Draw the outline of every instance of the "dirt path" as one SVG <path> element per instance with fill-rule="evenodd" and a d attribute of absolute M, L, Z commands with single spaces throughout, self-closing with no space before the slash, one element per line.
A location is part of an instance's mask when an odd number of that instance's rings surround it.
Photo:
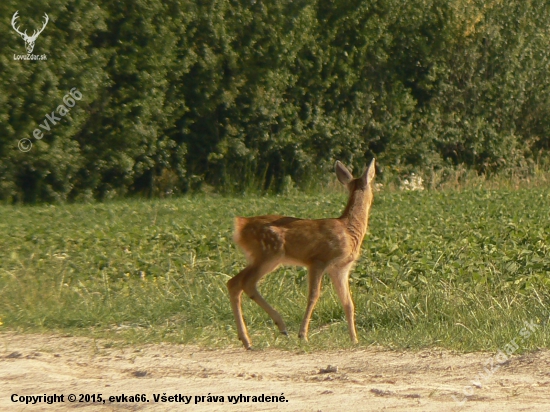
<path fill-rule="evenodd" d="M 269 411 L 430 411 L 548 411 L 550 407 L 550 351 L 514 357 L 501 365 L 493 364 L 493 373 L 484 372 L 484 366 L 492 357 L 488 354 L 472 354 L 458 355 L 443 351 L 401 352 L 380 351 L 375 349 L 298 354 L 273 350 L 253 352 L 236 349 L 209 351 L 192 346 L 150 345 L 120 349 L 107 347 L 106 342 L 83 338 L 41 335 L 22 335 L 4 332 L 0 334 L 0 410 L 22 410 L 29 411 L 83 409 L 102 411 L 118 410 Z M 51 405 L 45 403 L 29 404 L 11 402 L 12 394 L 20 396 L 64 394 L 64 402 Z M 126 395 L 145 394 L 148 402 L 110 402 L 108 397 Z M 154 395 L 189 395 L 190 403 L 154 401 Z M 100 394 L 106 403 L 78 403 L 79 394 Z M 252 396 L 277 396 L 277 402 L 252 402 Z M 249 402 L 231 403 L 227 396 L 250 395 Z M 224 396 L 224 402 L 208 402 L 209 395 Z M 77 402 L 68 402 L 69 394 L 77 394 Z M 195 404 L 196 396 L 205 395 L 204 401 Z M 478 378 L 480 374 L 487 376 L 483 381 Z"/>

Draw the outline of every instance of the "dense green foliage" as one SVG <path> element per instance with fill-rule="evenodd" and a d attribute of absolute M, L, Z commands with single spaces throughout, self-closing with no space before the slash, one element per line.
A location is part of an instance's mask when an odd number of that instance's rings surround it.
<path fill-rule="evenodd" d="M 169 341 L 210 345 L 239 346 L 225 282 L 245 266 L 245 259 L 231 241 L 233 216 L 272 213 L 322 218 L 338 215 L 346 199 L 332 193 L 324 196 L 257 197 L 235 198 L 198 196 L 166 200 L 22 207 L 0 206 L 0 325 L 0 329 L 42 330 L 123 338 L 132 341 Z M 550 195 L 547 190 L 533 189 L 516 191 L 412 192 L 380 193 L 376 197 L 371 216 L 371 224 L 357 265 L 352 274 L 351 285 L 355 303 L 360 345 L 377 344 L 396 348 L 437 346 L 462 350 L 497 350 L 516 338 L 525 321 L 540 325 L 535 334 L 520 343 L 520 351 L 550 346 L 550 222 L 547 217 Z M 269 302 L 282 313 L 291 334 L 290 341 L 280 335 L 265 312 L 249 299 L 244 299 L 244 312 L 254 343 L 261 347 L 276 345 L 285 349 L 299 346 L 297 334 L 307 301 L 307 276 L 304 269 L 285 267 L 268 276 L 259 288 Z M 326 278 L 323 294 L 313 315 L 308 349 L 348 346 L 349 340 L 343 310 Z"/>
<path fill-rule="evenodd" d="M 0 74 L 0 200 L 25 202 L 110 198 L 127 194 L 160 195 L 185 192 L 207 184 L 223 191 L 239 191 L 247 187 L 278 190 L 293 182 L 302 185 L 323 175 L 336 158 L 359 167 L 376 155 L 384 173 L 429 172 L 464 165 L 482 173 L 517 167 L 528 169 L 539 165 L 550 136 L 550 8 L 545 0 L 161 0 L 40 0 L 29 2 L 5 0 L 0 3 Z M 46 61 L 18 61 L 12 55 L 25 53 L 24 42 L 8 24 L 17 9 L 21 29 L 31 33 L 40 26 L 45 12 L 51 21 L 37 40 L 33 54 L 46 54 Z M 75 86 L 84 96 L 67 115 L 38 141 L 32 133 Z M 28 138 L 34 146 L 28 153 L 17 150 L 18 140 Z"/>

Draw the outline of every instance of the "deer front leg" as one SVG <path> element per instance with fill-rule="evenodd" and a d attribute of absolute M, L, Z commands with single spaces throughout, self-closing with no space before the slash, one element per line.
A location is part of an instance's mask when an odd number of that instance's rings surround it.
<path fill-rule="evenodd" d="M 349 287 L 349 272 L 353 263 L 351 263 L 342 267 L 332 269 L 329 273 L 338 296 L 342 304 L 345 314 L 347 320 L 350 337 L 353 343 L 358 343 L 356 331 L 355 327 L 354 306 Z"/>
<path fill-rule="evenodd" d="M 313 266 L 309 268 L 308 275 L 308 285 L 309 287 L 308 302 L 305 315 L 298 335 L 300 339 L 307 341 L 308 339 L 309 324 L 315 306 L 317 302 L 320 295 L 320 290 L 321 286 L 322 276 L 324 272 L 324 267 L 318 266 Z"/>

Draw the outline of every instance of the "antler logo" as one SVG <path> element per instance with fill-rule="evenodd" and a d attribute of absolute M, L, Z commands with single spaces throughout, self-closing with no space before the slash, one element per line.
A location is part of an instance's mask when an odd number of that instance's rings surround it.
<path fill-rule="evenodd" d="M 44 15 L 45 20 L 41 29 L 38 31 L 35 30 L 32 36 L 28 36 L 26 32 L 21 32 L 17 26 L 16 28 L 16 21 L 19 17 L 18 15 L 18 11 L 16 11 L 13 16 L 11 23 L 14 30 L 22 37 L 25 42 L 28 54 L 31 54 L 34 48 L 36 39 L 45 28 L 49 20 L 49 18 L 47 14 Z"/>

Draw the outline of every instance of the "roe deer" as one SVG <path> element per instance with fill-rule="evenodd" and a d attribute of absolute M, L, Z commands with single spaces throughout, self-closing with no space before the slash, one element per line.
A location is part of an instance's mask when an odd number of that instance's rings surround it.
<path fill-rule="evenodd" d="M 355 179 L 345 166 L 337 160 L 335 170 L 338 180 L 349 189 L 349 198 L 346 208 L 339 218 L 311 220 L 273 215 L 250 217 L 236 217 L 234 240 L 243 250 L 249 263 L 247 267 L 227 282 L 232 309 L 237 326 L 238 336 L 246 349 L 251 349 L 251 342 L 242 314 L 241 299 L 243 291 L 269 314 L 281 333 L 288 335 L 282 316 L 258 293 L 257 284 L 259 280 L 282 264 L 305 266 L 308 270 L 309 296 L 305 315 L 299 331 L 299 337 L 307 340 L 310 319 L 315 305 L 319 297 L 322 277 L 325 272 L 329 274 L 345 312 L 351 340 L 357 343 L 354 315 L 354 307 L 349 288 L 349 273 L 352 266 L 359 256 L 361 244 L 367 230 L 369 213 L 373 198 L 372 184 L 375 174 L 375 159 L 361 177 Z"/>

